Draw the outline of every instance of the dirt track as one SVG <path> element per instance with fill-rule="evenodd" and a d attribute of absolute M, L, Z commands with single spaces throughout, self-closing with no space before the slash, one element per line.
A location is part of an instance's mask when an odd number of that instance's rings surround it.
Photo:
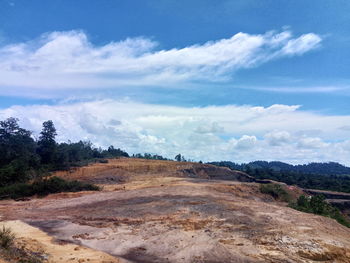
<path fill-rule="evenodd" d="M 101 192 L 58 194 L 25 202 L 5 201 L 0 202 L 0 212 L 3 220 L 21 220 L 46 232 L 57 239 L 71 242 L 102 251 L 121 259 L 133 262 L 317 262 L 350 262 L 350 230 L 331 219 L 299 212 L 287 207 L 283 204 L 274 202 L 271 198 L 260 193 L 256 183 L 215 180 L 224 178 L 250 181 L 243 173 L 232 174 L 229 170 L 196 164 L 125 159 L 112 161 L 108 164 L 98 164 L 68 173 L 62 173 L 58 175 L 89 181 L 102 182 L 105 189 Z"/>

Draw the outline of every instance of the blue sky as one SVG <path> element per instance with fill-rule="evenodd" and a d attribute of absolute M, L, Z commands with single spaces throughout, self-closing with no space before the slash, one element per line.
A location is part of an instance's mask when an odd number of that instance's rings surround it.
<path fill-rule="evenodd" d="M 178 151 L 194 159 L 229 159 L 239 161 L 247 161 L 255 159 L 280 160 L 292 162 L 325 161 L 338 161 L 349 164 L 350 148 L 350 81 L 349 77 L 350 59 L 350 2 L 345 0 L 288 1 L 254 0 L 235 1 L 181 0 L 76 1 L 60 0 L 0 0 L 0 116 L 17 115 L 26 126 L 35 132 L 39 131 L 41 122 L 48 118 L 53 119 L 61 133 L 60 140 L 75 139 L 76 132 L 100 146 L 115 144 L 132 152 L 158 152 L 170 157 Z M 97 105 L 115 113 L 98 115 L 92 110 Z M 69 125 L 76 121 L 75 132 L 66 132 L 68 116 L 73 116 Z M 133 110 L 118 109 L 132 104 Z M 234 121 L 245 115 L 239 123 Z M 208 157 L 208 151 L 216 152 Z"/>

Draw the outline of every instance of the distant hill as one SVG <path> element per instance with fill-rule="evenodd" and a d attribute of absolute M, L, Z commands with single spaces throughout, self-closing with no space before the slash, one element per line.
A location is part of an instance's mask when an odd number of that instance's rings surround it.
<path fill-rule="evenodd" d="M 275 162 L 260 161 L 256 161 L 245 164 L 239 164 L 228 161 L 222 161 L 218 162 L 211 162 L 210 164 L 227 167 L 234 170 L 238 170 L 246 172 L 251 176 L 257 179 L 271 179 L 277 181 L 283 182 L 290 185 L 298 185 L 299 187 L 326 190 L 345 192 L 350 193 L 350 168 L 334 162 L 324 163 L 312 163 L 304 165 L 291 165 L 286 163 L 274 161 Z"/>
<path fill-rule="evenodd" d="M 228 167 L 232 169 L 240 170 L 253 169 L 271 169 L 275 171 L 293 172 L 306 174 L 329 175 L 350 175 L 350 168 L 335 162 L 319 163 L 314 162 L 312 163 L 300 165 L 293 165 L 282 162 L 274 161 L 270 162 L 264 161 L 256 161 L 245 164 L 238 164 L 233 162 L 227 161 L 221 161 L 219 162 L 209 162 L 211 164 Z"/>

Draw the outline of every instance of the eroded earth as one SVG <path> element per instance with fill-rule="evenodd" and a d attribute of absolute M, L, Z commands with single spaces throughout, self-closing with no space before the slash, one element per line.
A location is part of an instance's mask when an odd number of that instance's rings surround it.
<path fill-rule="evenodd" d="M 181 163 L 169 161 L 131 159 L 113 159 L 106 163 L 95 164 L 56 174 L 65 178 L 77 179 L 98 184 L 103 187 L 103 191 L 55 194 L 42 198 L 35 198 L 25 201 L 0 201 L 1 220 L 8 224 L 28 242 L 45 242 L 59 246 L 62 252 L 54 253 L 55 249 L 46 247 L 49 262 L 140 262 L 275 262 L 350 262 L 350 230 L 331 219 L 301 212 L 289 208 L 283 203 L 276 202 L 269 196 L 260 193 L 259 186 L 246 174 L 219 167 L 194 163 Z M 85 249 L 89 251 L 82 259 L 82 253 L 76 256 L 73 254 Z M 69 261 L 60 259 L 60 254 L 70 254 Z M 46 242 L 38 240 L 41 235 L 47 235 Z M 66 246 L 68 252 L 63 252 Z M 32 230 L 20 231 L 27 228 Z M 69 246 L 76 246 L 76 250 Z"/>

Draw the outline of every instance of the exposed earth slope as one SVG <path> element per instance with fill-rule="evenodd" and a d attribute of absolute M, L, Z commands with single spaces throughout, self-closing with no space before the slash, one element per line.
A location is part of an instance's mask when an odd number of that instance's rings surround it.
<path fill-rule="evenodd" d="M 317 262 L 350 262 L 350 230 L 331 219 L 297 211 L 287 207 L 282 203 L 275 202 L 271 197 L 260 193 L 259 187 L 247 174 L 209 165 L 135 159 L 114 159 L 105 164 L 95 164 L 70 171 L 56 173 L 56 175 L 100 184 L 104 190 L 99 192 L 66 193 L 51 195 L 44 198 L 34 198 L 29 201 L 17 202 L 8 200 L 0 202 L 1 221 L 22 220 L 22 224 L 10 223 L 14 229 L 24 223 L 40 229 L 60 242 L 69 242 L 89 248 L 97 253 L 106 252 L 120 262 Z M 56 259 L 52 257 L 52 262 L 62 262 Z M 35 234 L 31 234 L 30 238 L 35 239 Z"/>

